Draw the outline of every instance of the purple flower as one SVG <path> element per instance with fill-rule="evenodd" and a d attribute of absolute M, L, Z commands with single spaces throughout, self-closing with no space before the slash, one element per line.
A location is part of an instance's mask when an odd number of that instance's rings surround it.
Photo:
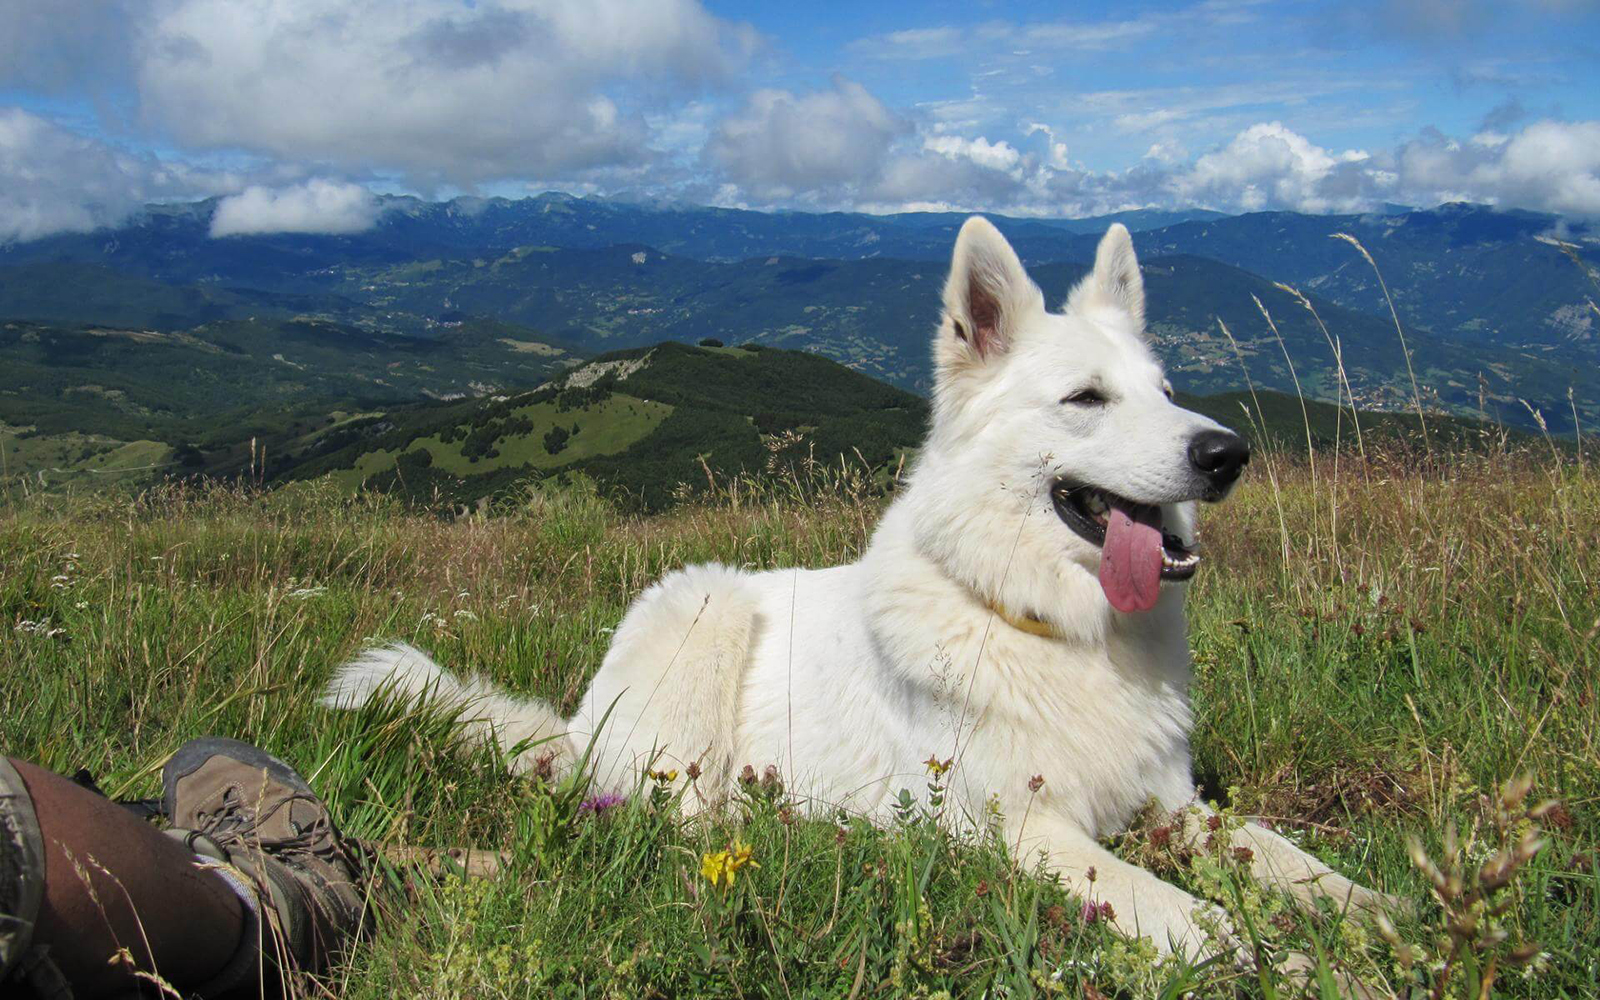
<path fill-rule="evenodd" d="M 1102 902 L 1098 904 L 1091 902 L 1084 902 L 1081 912 L 1081 918 L 1085 924 L 1091 924 L 1100 921 L 1111 921 L 1116 916 L 1110 902 Z"/>
<path fill-rule="evenodd" d="M 622 794 L 614 792 L 606 792 L 586 799 L 580 803 L 578 810 L 579 814 L 591 813 L 597 816 L 623 803 L 625 799 Z"/>

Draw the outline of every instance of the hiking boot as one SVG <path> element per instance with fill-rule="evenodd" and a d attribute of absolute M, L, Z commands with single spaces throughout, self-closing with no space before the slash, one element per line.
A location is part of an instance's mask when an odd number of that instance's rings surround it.
<path fill-rule="evenodd" d="M 220 861 L 245 875 L 259 903 L 260 918 L 266 925 L 262 936 L 279 942 L 275 952 L 300 972 L 321 973 L 361 929 L 367 908 L 360 886 L 362 860 L 357 848 L 338 834 L 329 811 L 303 778 L 285 763 L 255 747 L 227 738 L 206 737 L 183 744 L 163 768 L 163 807 L 173 827 L 168 833 L 184 842 L 194 853 Z"/>

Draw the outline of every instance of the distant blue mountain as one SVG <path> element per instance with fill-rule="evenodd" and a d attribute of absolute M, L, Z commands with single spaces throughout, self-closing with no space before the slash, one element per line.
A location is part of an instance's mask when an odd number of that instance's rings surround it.
<path fill-rule="evenodd" d="M 546 194 L 522 199 L 462 198 L 441 202 L 389 196 L 374 227 L 357 234 L 209 237 L 215 201 L 151 206 L 117 228 L 0 246 L 0 320 L 181 331 L 213 322 L 312 320 L 380 333 L 435 338 L 464 321 L 503 323 L 577 353 L 712 335 L 732 343 L 753 340 L 814 350 L 911 389 L 927 387 L 926 336 L 937 306 L 937 287 L 963 213 L 770 213 L 692 206 L 654 205 Z M 1418 374 L 1435 405 L 1466 412 L 1482 398 L 1510 405 L 1509 419 L 1527 419 L 1516 399 L 1530 399 L 1550 414 L 1563 409 L 1569 386 L 1583 409 L 1600 407 L 1599 239 L 1587 227 L 1543 214 L 1448 204 L 1426 212 L 1398 206 L 1359 216 L 1140 210 L 1089 219 L 994 218 L 1054 297 L 1091 257 L 1098 238 L 1113 220 L 1132 228 L 1152 289 L 1152 321 L 1179 374 L 1198 392 L 1234 388 L 1240 379 L 1216 335 L 1218 316 L 1244 341 L 1252 376 L 1287 391 L 1294 381 L 1270 350 L 1249 347 L 1264 328 L 1250 296 L 1273 308 L 1306 386 L 1330 399 L 1332 362 L 1326 336 L 1271 284 L 1285 282 L 1313 297 L 1334 335 L 1351 347 L 1346 366 L 1363 370 L 1371 405 L 1392 406 L 1404 360 L 1396 351 L 1387 303 L 1374 271 L 1340 232 L 1357 238 L 1378 263 L 1412 343 Z"/>

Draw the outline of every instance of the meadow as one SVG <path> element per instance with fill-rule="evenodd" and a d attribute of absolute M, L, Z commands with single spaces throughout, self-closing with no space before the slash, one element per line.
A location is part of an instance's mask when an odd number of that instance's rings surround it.
<path fill-rule="evenodd" d="M 187 738 L 217 732 L 261 744 L 307 773 L 350 834 L 384 845 L 476 846 L 505 853 L 494 878 L 433 877 L 390 867 L 377 882 L 381 919 L 345 967 L 301 995 L 353 1000 L 384 997 L 1277 997 L 1369 989 L 1373 995 L 1587 997 L 1600 979 L 1600 688 L 1595 677 L 1600 612 L 1600 479 L 1580 454 L 1535 443 L 1428 455 L 1400 446 L 1260 456 L 1231 500 L 1204 513 L 1205 562 L 1190 593 L 1197 776 L 1229 815 L 1259 815 L 1347 874 L 1415 903 L 1387 929 L 1329 910 L 1308 918 L 1238 879 L 1239 858 L 1177 849 L 1167 818 L 1151 813 L 1111 847 L 1224 906 L 1247 933 L 1258 967 L 1155 961 L 994 836 L 953 840 L 932 821 L 943 797 L 936 772 L 904 792 L 899 822 L 880 830 L 846 816 L 802 817 L 786 799 L 781 775 L 752 772 L 727 818 L 687 823 L 649 779 L 621 804 L 594 800 L 580 785 L 510 774 L 498 753 L 454 740 L 449 722 L 395 707 L 329 714 L 314 703 L 333 666 L 366 643 L 401 638 L 434 652 L 441 662 L 572 709 L 630 598 L 669 568 L 710 558 L 755 567 L 824 566 L 856 557 L 885 501 L 880 479 L 816 467 L 783 481 L 727 480 L 654 517 L 627 515 L 581 484 L 512 489 L 468 517 L 341 491 L 325 479 L 273 491 L 171 484 L 133 493 L 0 499 L 0 751 L 68 773 L 86 767 L 114 798 L 155 795 L 160 765 Z M 1291 951 L 1312 956 L 1318 972 L 1306 983 L 1274 968 Z"/>

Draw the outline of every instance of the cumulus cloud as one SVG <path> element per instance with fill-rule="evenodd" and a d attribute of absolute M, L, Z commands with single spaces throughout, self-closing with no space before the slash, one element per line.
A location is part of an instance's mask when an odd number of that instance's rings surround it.
<path fill-rule="evenodd" d="M 1227 146 L 1199 157 L 1190 168 L 1175 175 L 1170 183 L 1178 202 L 1189 204 L 1228 204 L 1232 207 L 1251 211 L 1271 207 L 1289 207 L 1312 212 L 1358 209 L 1368 194 L 1361 182 L 1361 168 L 1371 157 L 1363 151 L 1347 151 L 1336 154 L 1316 145 L 1279 122 L 1254 124 L 1237 135 Z"/>
<path fill-rule="evenodd" d="M 984 210 L 1023 215 L 1089 215 L 1142 207 L 1202 207 L 1225 211 L 1291 210 L 1312 213 L 1367 211 L 1390 201 L 1429 207 L 1453 200 L 1532 209 L 1581 218 L 1600 218 L 1600 121 L 1561 122 L 1541 119 L 1509 133 L 1483 131 L 1459 141 L 1431 129 L 1394 149 L 1374 150 L 1326 148 L 1281 122 L 1260 122 L 1244 128 L 1222 145 L 1190 157 L 1180 148 L 1155 144 L 1142 160 L 1125 169 L 1096 171 L 1071 165 L 1055 134 L 1034 122 L 1022 146 L 942 131 L 901 141 L 884 156 L 874 175 L 854 188 L 855 206 L 878 212 L 906 209 Z"/>
<path fill-rule="evenodd" d="M 210 235 L 214 237 L 271 233 L 305 233 L 338 234 L 357 232 L 370 228 L 379 216 L 379 206 L 373 194 L 362 185 L 313 178 L 305 183 L 277 189 L 257 185 L 219 201 L 211 220 Z"/>
<path fill-rule="evenodd" d="M 756 91 L 742 109 L 721 121 L 705 148 L 707 158 L 739 186 L 758 197 L 781 199 L 803 195 L 836 197 L 872 181 L 881 172 L 886 157 L 896 138 L 908 132 L 911 126 L 859 84 L 835 74 L 830 89 L 803 95 L 774 89 Z"/>
<path fill-rule="evenodd" d="M 1481 133 L 1477 142 L 1460 142 L 1433 131 L 1403 145 L 1394 156 L 1393 170 L 1397 186 L 1408 191 L 1433 193 L 1439 200 L 1470 200 L 1524 207 L 1588 218 L 1600 218 L 1600 121 L 1563 122 L 1541 119 L 1513 134 Z"/>
<path fill-rule="evenodd" d="M 651 155 L 644 110 L 669 94 L 687 93 L 724 79 L 745 60 L 757 41 L 751 30 L 713 17 L 695 0 L 413 0 L 353 0 L 333 8 L 319 0 L 169 0 L 153 7 L 137 48 L 135 76 L 142 118 L 189 148 L 243 150 L 278 158 L 326 164 L 345 171 L 377 169 L 400 174 L 419 186 L 472 184 L 506 178 L 571 176 L 590 169 L 639 163 Z"/>
<path fill-rule="evenodd" d="M 0 108 L 0 242 L 28 240 L 59 232 L 84 232 L 117 224 L 148 201 L 178 196 L 199 197 L 230 189 L 238 182 L 229 174 L 203 171 L 126 152 L 105 142 L 76 133 L 20 108 Z"/>

